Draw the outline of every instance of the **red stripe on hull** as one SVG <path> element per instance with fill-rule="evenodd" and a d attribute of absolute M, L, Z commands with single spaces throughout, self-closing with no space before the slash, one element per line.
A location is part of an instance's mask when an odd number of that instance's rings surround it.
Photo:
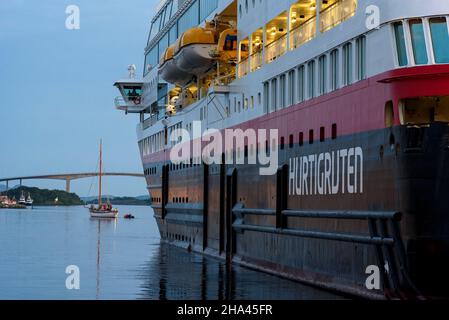
<path fill-rule="evenodd" d="M 394 106 L 394 121 L 396 125 L 400 124 L 398 108 L 401 99 L 425 96 L 436 96 L 449 95 L 449 65 L 432 65 L 392 70 L 321 96 L 239 124 L 230 128 L 253 129 L 278 129 L 280 137 L 287 137 L 292 133 L 297 143 L 299 131 L 304 133 L 304 140 L 308 139 L 309 130 L 315 130 L 315 140 L 319 137 L 320 127 L 325 127 L 325 139 L 330 138 L 332 124 L 336 124 L 338 136 L 347 135 L 385 128 L 385 105 L 388 101 L 392 101 Z M 144 163 L 169 161 L 169 150 L 164 150 L 142 158 Z"/>

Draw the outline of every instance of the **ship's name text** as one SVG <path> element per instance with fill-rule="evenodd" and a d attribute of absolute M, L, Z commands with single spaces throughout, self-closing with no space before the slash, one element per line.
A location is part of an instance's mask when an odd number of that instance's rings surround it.
<path fill-rule="evenodd" d="M 296 195 L 300 196 L 313 195 L 326 195 L 363 193 L 363 151 L 361 147 L 356 147 L 340 150 L 291 158 L 289 160 L 289 173 L 288 177 L 289 187 L 289 195 Z"/>

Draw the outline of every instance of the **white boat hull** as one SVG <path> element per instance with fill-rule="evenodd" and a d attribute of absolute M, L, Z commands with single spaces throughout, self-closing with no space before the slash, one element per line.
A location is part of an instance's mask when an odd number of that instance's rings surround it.
<path fill-rule="evenodd" d="M 215 60 L 210 56 L 210 52 L 216 49 L 216 44 L 192 44 L 181 49 L 180 51 L 174 58 L 176 65 L 179 69 L 183 71 L 196 76 L 200 76 L 210 69 L 215 64 Z"/>
<path fill-rule="evenodd" d="M 117 218 L 118 214 L 118 211 L 108 212 L 102 212 L 94 211 L 90 211 L 90 216 L 93 218 Z"/>
<path fill-rule="evenodd" d="M 170 60 L 165 62 L 159 69 L 159 74 L 163 80 L 167 81 L 169 83 L 175 84 L 180 86 L 183 87 L 189 83 L 193 78 L 193 75 L 189 73 L 183 71 L 178 68 L 174 60 L 172 59 Z"/>

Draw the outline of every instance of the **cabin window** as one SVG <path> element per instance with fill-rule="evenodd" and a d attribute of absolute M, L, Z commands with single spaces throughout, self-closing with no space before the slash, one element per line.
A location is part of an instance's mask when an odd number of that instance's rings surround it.
<path fill-rule="evenodd" d="M 332 125 L 332 138 L 334 141 L 337 137 L 337 124 L 335 123 L 333 124 Z"/>
<path fill-rule="evenodd" d="M 319 92 L 320 94 L 324 94 L 326 91 L 327 71 L 327 57 L 324 55 L 319 58 Z"/>
<path fill-rule="evenodd" d="M 352 43 L 346 43 L 343 47 L 343 81 L 344 85 L 350 85 L 352 82 L 353 61 L 352 47 Z"/>
<path fill-rule="evenodd" d="M 302 131 L 301 133 L 300 131 L 299 136 L 298 142 L 299 146 L 303 146 L 304 142 L 304 135 Z"/>
<path fill-rule="evenodd" d="M 309 144 L 313 144 L 314 140 L 314 130 L 312 129 L 310 130 L 309 131 Z"/>
<path fill-rule="evenodd" d="M 166 50 L 169 45 L 169 33 L 167 32 L 161 39 L 159 42 L 158 47 L 159 53 L 159 57 L 162 57 L 165 53 Z"/>
<path fill-rule="evenodd" d="M 388 101 L 385 105 L 385 128 L 392 127 L 394 123 L 394 114 L 393 103 L 392 101 Z"/>
<path fill-rule="evenodd" d="M 419 65 L 428 63 L 428 60 L 426 44 L 423 25 L 422 21 L 418 19 L 409 21 L 412 46 L 415 64 Z"/>
<path fill-rule="evenodd" d="M 325 138 L 325 127 L 320 127 L 320 142 L 324 142 Z"/>
<path fill-rule="evenodd" d="M 449 122 L 449 96 L 436 96 L 432 97 L 423 97 L 406 99 L 400 100 L 400 116 L 401 124 L 427 124 L 433 122 Z"/>
<path fill-rule="evenodd" d="M 339 52 L 337 48 L 330 53 L 330 86 L 332 91 L 338 89 L 339 81 Z"/>
<path fill-rule="evenodd" d="M 269 103 L 269 84 L 270 83 L 266 82 L 264 84 L 264 103 L 263 107 L 264 109 L 264 113 L 268 113 Z M 259 95 L 260 97 L 260 94 Z"/>
<path fill-rule="evenodd" d="M 298 102 L 303 102 L 305 98 L 305 70 L 304 72 L 305 67 L 303 65 L 298 68 Z"/>
<path fill-rule="evenodd" d="M 199 20 L 199 1 L 195 1 L 179 19 L 178 22 L 178 30 L 179 34 L 183 33 L 187 30 L 198 25 L 200 21 Z"/>
<path fill-rule="evenodd" d="M 295 102 L 295 92 L 296 86 L 295 81 L 296 79 L 295 74 L 295 70 L 290 70 L 288 73 L 288 86 L 289 90 L 288 99 L 288 103 L 289 105 L 293 105 Z"/>
<path fill-rule="evenodd" d="M 398 62 L 399 66 L 404 66 L 408 65 L 408 61 L 407 54 L 405 36 L 404 32 L 403 23 L 401 22 L 398 22 L 394 23 L 394 30 L 396 43 L 396 47 L 398 59 Z"/>
<path fill-rule="evenodd" d="M 271 107 L 270 105 L 271 110 L 269 111 L 276 111 L 277 105 L 277 79 L 275 78 L 271 80 Z"/>
<path fill-rule="evenodd" d="M 284 137 L 281 137 L 280 142 L 280 149 L 283 150 L 284 150 L 285 142 Z"/>
<path fill-rule="evenodd" d="M 280 77 L 280 108 L 284 108 L 286 105 L 286 78 L 285 74 L 282 74 Z"/>
<path fill-rule="evenodd" d="M 357 72 L 358 80 L 362 80 L 366 78 L 366 36 L 361 36 L 363 37 L 359 37 L 356 41 L 357 57 Z"/>
<path fill-rule="evenodd" d="M 290 134 L 289 137 L 289 148 L 293 148 L 293 143 L 294 145 L 293 138 L 293 134 Z"/>
<path fill-rule="evenodd" d="M 156 66 L 158 65 L 159 58 L 158 53 L 158 47 L 157 45 L 154 47 L 146 54 L 145 59 L 145 63 L 144 76 Z"/>
<path fill-rule="evenodd" d="M 434 53 L 435 61 L 437 63 L 449 63 L 449 41 L 448 26 L 447 22 L 445 18 L 431 18 L 429 21 L 432 40 L 432 44 Z"/>
<path fill-rule="evenodd" d="M 308 63 L 308 97 L 310 98 L 314 98 L 315 96 L 315 61 L 313 60 Z"/>
<path fill-rule="evenodd" d="M 169 43 L 174 43 L 178 38 L 177 25 L 176 23 L 170 28 L 169 33 Z"/>

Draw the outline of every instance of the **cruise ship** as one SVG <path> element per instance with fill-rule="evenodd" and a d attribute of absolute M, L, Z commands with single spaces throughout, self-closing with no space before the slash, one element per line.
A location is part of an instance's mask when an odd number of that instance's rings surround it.
<path fill-rule="evenodd" d="M 151 22 L 145 53 L 142 77 L 137 75 L 132 64 L 129 77 L 115 82 L 121 94 L 115 100 L 116 109 L 138 115 L 137 138 L 154 214 L 163 241 L 237 264 L 346 294 L 376 299 L 418 299 L 448 297 L 444 284 L 449 283 L 449 127 L 449 1 L 428 0 L 162 0 Z"/>

